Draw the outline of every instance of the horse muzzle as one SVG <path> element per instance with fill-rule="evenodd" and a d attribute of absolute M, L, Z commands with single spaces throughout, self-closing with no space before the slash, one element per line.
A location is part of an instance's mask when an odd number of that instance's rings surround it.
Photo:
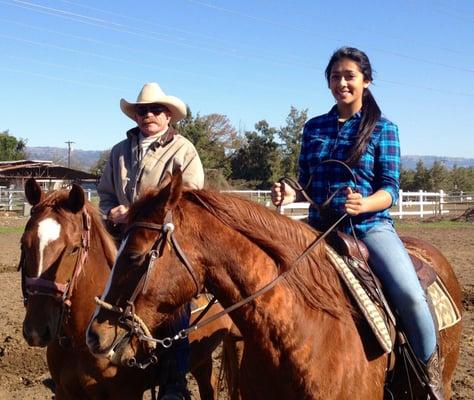
<path fill-rule="evenodd" d="M 37 327 L 33 327 L 25 321 L 23 324 L 23 335 L 29 346 L 36 347 L 45 347 L 50 344 L 53 339 L 54 335 L 52 333 L 51 328 L 47 325 Z"/>
<path fill-rule="evenodd" d="M 113 363 L 119 365 L 127 362 L 127 360 L 123 360 L 125 353 L 129 353 L 133 353 L 129 345 L 130 339 L 129 332 L 114 325 L 111 325 L 106 322 L 99 323 L 95 318 L 90 324 L 86 334 L 86 342 L 89 349 L 93 355 L 99 358 L 108 358 Z M 130 354 L 130 358 L 134 356 L 134 354 Z"/>

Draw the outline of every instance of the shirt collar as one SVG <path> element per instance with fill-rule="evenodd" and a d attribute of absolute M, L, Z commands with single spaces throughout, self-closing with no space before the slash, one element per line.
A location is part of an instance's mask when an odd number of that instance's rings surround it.
<path fill-rule="evenodd" d="M 328 114 L 329 115 L 336 120 L 337 120 L 339 116 L 338 112 L 337 105 L 334 105 L 331 109 Z M 359 111 L 354 114 L 348 120 L 354 119 L 357 120 L 362 118 L 362 111 Z"/>

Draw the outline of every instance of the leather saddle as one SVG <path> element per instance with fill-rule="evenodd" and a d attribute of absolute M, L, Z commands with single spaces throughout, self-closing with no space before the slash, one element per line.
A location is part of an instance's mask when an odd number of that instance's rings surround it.
<path fill-rule="evenodd" d="M 358 263 L 361 270 L 358 276 L 364 280 L 368 279 L 372 280 L 373 275 L 369 269 L 369 260 L 370 256 L 369 251 L 363 242 L 359 240 L 357 241 L 351 236 L 340 231 L 336 231 L 329 241 L 330 245 L 341 255 L 346 257 L 349 259 L 356 259 L 362 261 Z M 435 281 L 437 276 L 435 270 L 427 263 L 423 260 L 411 254 L 410 255 L 419 280 L 422 286 L 425 290 Z"/>

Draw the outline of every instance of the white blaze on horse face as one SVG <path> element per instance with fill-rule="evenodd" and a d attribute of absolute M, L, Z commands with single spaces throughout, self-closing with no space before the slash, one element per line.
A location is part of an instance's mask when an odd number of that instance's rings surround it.
<path fill-rule="evenodd" d="M 61 229 L 61 225 L 53 218 L 47 218 L 39 222 L 38 226 L 39 250 L 39 263 L 37 276 L 40 276 L 43 270 L 43 254 L 44 250 L 48 244 L 59 238 Z"/>

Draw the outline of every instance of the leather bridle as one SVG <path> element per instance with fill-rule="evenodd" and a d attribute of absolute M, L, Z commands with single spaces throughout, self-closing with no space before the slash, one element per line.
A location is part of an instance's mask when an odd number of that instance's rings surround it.
<path fill-rule="evenodd" d="M 25 252 L 22 248 L 20 262 L 18 269 L 21 271 L 22 285 L 21 283 L 24 305 L 27 306 L 29 298 L 33 296 L 44 296 L 51 297 L 60 304 L 62 308 L 60 321 L 58 325 L 58 330 L 55 335 L 59 337 L 60 330 L 65 316 L 70 309 L 71 305 L 71 297 L 76 285 L 77 280 L 87 259 L 90 245 L 90 233 L 91 221 L 90 216 L 84 207 L 81 214 L 82 228 L 80 243 L 78 247 L 77 255 L 70 278 L 66 283 L 61 283 L 40 277 L 28 277 L 26 274 L 26 259 Z M 58 264 L 58 268 L 64 260 L 66 256 L 66 249 L 64 249 L 61 255 Z"/>
<path fill-rule="evenodd" d="M 175 237 L 171 211 L 167 210 L 163 224 L 159 224 L 144 222 L 136 222 L 127 229 L 127 233 L 138 228 L 161 231 L 148 255 L 148 264 L 125 308 L 108 303 L 95 296 L 95 301 L 98 306 L 112 312 L 120 314 L 119 323 L 128 329 L 128 334 L 118 338 L 111 347 L 116 348 L 128 337 L 135 336 L 147 346 L 151 355 L 149 359 L 142 363 L 137 362 L 135 358 L 128 359 L 128 366 L 137 367 L 144 369 L 149 365 L 157 362 L 157 357 L 153 353 L 156 349 L 156 345 L 160 344 L 163 348 L 169 348 L 174 342 L 187 338 L 190 333 L 212 322 L 252 301 L 265 293 L 282 281 L 293 268 L 297 264 L 303 259 L 348 215 L 341 216 L 326 232 L 316 238 L 309 245 L 294 261 L 291 268 L 280 274 L 275 278 L 256 292 L 210 317 L 201 322 L 203 316 L 211 307 L 207 307 L 189 328 L 181 330 L 174 336 L 161 339 L 154 338 L 146 324 L 135 312 L 134 302 L 140 292 L 145 293 L 147 289 L 149 276 L 154 266 L 155 260 L 163 255 L 163 251 L 166 244 L 170 244 L 174 249 L 178 257 L 191 276 L 196 286 L 196 297 L 200 292 L 200 287 L 196 272 L 179 245 Z M 215 299 L 211 299 L 210 305 L 214 304 Z"/>

